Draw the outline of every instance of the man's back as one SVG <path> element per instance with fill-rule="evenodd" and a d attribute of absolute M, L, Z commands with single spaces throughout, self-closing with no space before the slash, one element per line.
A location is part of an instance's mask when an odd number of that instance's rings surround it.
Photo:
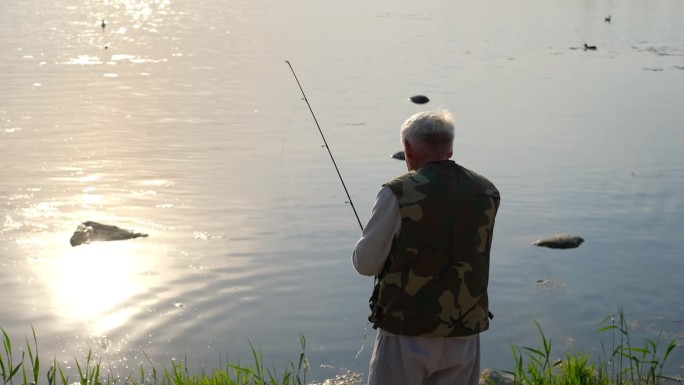
<path fill-rule="evenodd" d="M 414 336 L 465 336 L 478 333 L 488 328 L 488 299 L 487 292 L 490 248 L 495 215 L 499 204 L 499 193 L 495 186 L 485 178 L 450 161 L 431 162 L 421 168 L 387 182 L 397 199 L 401 215 L 401 229 L 393 244 L 383 271 L 379 276 L 377 295 L 372 301 L 371 321 L 383 330 L 394 334 Z"/>

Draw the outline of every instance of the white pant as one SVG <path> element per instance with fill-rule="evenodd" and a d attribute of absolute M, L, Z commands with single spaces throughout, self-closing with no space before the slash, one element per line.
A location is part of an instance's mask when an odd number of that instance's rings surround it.
<path fill-rule="evenodd" d="M 415 337 L 388 335 L 379 332 L 376 338 L 373 352 L 370 362 L 368 381 L 368 385 L 478 385 L 480 374 L 480 342 L 479 335 L 464 337 Z"/>

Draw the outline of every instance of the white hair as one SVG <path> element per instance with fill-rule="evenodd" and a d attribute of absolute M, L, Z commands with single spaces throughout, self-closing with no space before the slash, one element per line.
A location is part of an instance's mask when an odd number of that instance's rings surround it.
<path fill-rule="evenodd" d="M 405 121 L 401 127 L 400 136 L 402 143 L 406 141 L 413 146 L 424 150 L 437 149 L 435 148 L 451 150 L 453 145 L 454 133 L 454 119 L 452 114 L 447 110 L 440 110 L 436 111 L 429 111 L 416 113 Z"/>

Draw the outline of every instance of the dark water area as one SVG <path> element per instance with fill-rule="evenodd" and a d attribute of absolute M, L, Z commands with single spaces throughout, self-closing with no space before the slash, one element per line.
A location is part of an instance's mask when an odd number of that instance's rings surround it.
<path fill-rule="evenodd" d="M 347 371 L 365 374 L 375 332 L 365 323 L 372 280 L 354 273 L 349 257 L 360 230 L 313 120 L 285 60 L 292 62 L 363 222 L 367 217 L 382 182 L 404 172 L 404 163 L 389 157 L 400 149 L 399 126 L 413 112 L 447 107 L 457 118 L 454 160 L 491 178 L 503 195 L 493 243 L 490 296 L 495 320 L 483 336 L 483 366 L 509 370 L 512 364 L 511 344 L 537 346 L 539 322 L 561 357 L 565 348 L 599 353 L 599 322 L 622 307 L 634 331 L 632 342 L 659 338 L 681 340 L 684 335 L 683 279 L 684 148 L 684 3 L 678 0 L 583 2 L 521 0 L 512 2 L 327 2 L 123 0 L 91 1 L 0 1 L 0 289 L 0 324 L 19 344 L 35 327 L 42 355 L 57 357 L 67 368 L 90 351 L 123 377 L 150 357 L 155 363 L 186 356 L 191 367 L 219 367 L 225 359 L 250 360 L 250 342 L 263 350 L 266 360 L 282 364 L 298 358 L 300 333 L 306 336 L 313 381 L 321 381 Z M 94 221 L 150 235 L 145 238 L 71 246 L 68 240 L 83 221 Z M 578 249 L 554 250 L 532 246 L 535 240 L 558 234 L 576 234 L 585 240 Z M 684 371 L 684 351 L 677 347 L 665 371 L 674 374 Z M 427 95 L 431 101 L 420 106 L 408 100 L 413 95 Z"/>

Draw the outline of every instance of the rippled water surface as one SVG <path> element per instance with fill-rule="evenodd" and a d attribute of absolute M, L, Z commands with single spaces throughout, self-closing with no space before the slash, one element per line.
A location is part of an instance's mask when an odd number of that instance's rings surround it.
<path fill-rule="evenodd" d="M 263 350 L 267 361 L 288 362 L 297 358 L 300 333 L 304 335 L 316 382 L 349 371 L 365 374 L 374 332 L 364 323 L 372 281 L 355 274 L 348 259 L 360 230 L 310 112 L 284 59 L 292 63 L 327 139 L 362 221 L 366 220 L 382 181 L 404 172 L 404 164 L 388 157 L 399 148 L 398 127 L 408 115 L 425 108 L 447 107 L 457 116 L 456 161 L 488 176 L 501 189 L 503 199 L 494 240 L 490 296 L 495 320 L 483 339 L 483 366 L 510 369 L 510 344 L 537 345 L 536 319 L 559 348 L 599 349 L 596 331 L 602 319 L 622 306 L 638 337 L 680 339 L 684 333 L 683 279 L 684 148 L 684 3 L 677 0 L 583 2 L 518 0 L 512 2 L 422 1 L 237 1 L 117 0 L 90 1 L 4 0 L 0 4 L 0 326 L 19 342 L 35 328 L 43 355 L 56 355 L 67 367 L 90 350 L 123 376 L 149 358 L 160 364 L 186 355 L 191 367 L 220 367 L 225 360 L 250 360 L 250 342 Z M 150 234 L 147 238 L 70 247 L 69 239 L 78 224 L 88 219 Z M 587 241 L 578 249 L 560 251 L 532 247 L 534 239 L 560 233 L 580 234 Z M 667 372 L 683 371 L 684 354 L 679 347 L 672 357 Z M 425 93 L 433 100 L 426 107 L 409 103 L 408 96 Z M 584 43 L 598 46 L 596 52 L 581 49 Z"/>

